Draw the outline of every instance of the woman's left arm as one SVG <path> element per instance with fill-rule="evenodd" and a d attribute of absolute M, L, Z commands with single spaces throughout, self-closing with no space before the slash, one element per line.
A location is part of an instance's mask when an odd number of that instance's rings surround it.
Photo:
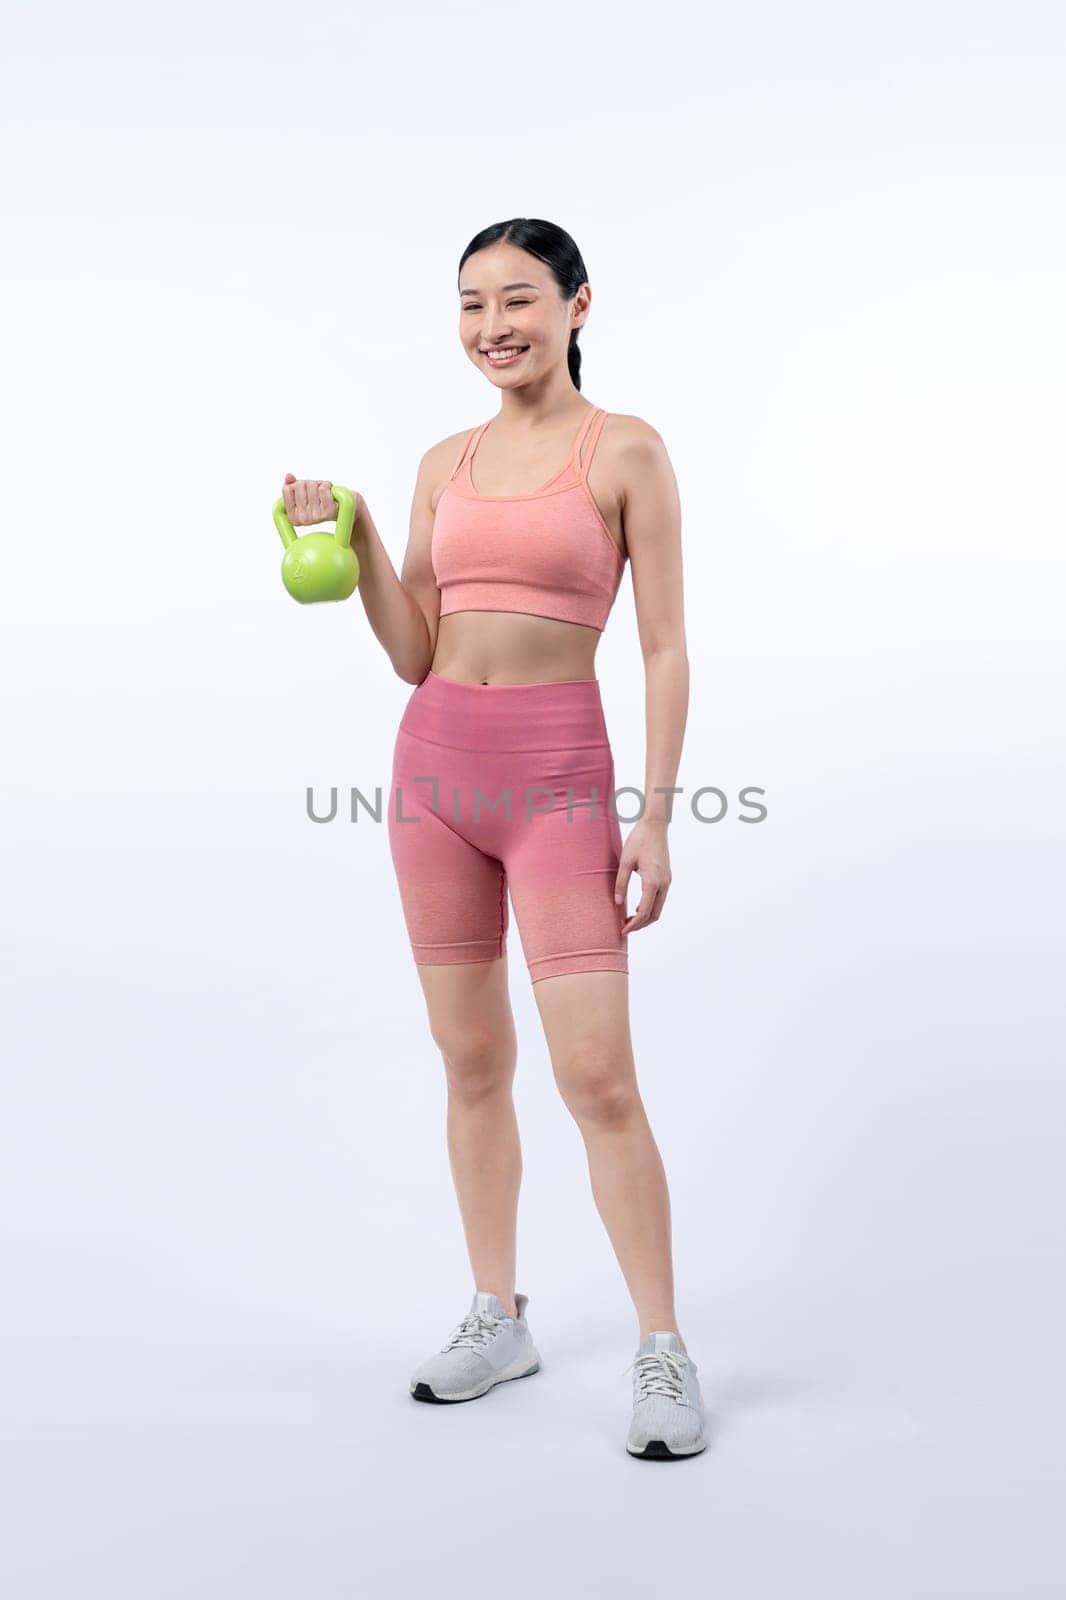
<path fill-rule="evenodd" d="M 629 438 L 620 441 L 619 452 L 623 526 L 630 561 L 640 643 L 645 666 L 646 749 L 644 794 L 646 807 L 625 839 L 615 886 L 616 902 L 624 904 L 630 875 L 637 870 L 643 889 L 637 909 L 623 925 L 623 932 L 630 933 L 659 919 L 671 880 L 667 832 L 675 796 L 669 792 L 674 788 L 683 744 L 689 700 L 689 667 L 685 634 L 680 500 L 675 475 L 663 440 L 655 429 L 637 417 L 628 417 Z"/>

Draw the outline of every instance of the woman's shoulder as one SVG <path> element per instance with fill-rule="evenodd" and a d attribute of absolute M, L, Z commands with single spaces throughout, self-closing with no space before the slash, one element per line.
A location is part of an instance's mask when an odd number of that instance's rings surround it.
<path fill-rule="evenodd" d="M 602 453 L 601 472 L 610 476 L 624 499 L 631 483 L 643 480 L 647 474 L 672 470 L 669 466 L 669 455 L 661 432 L 644 417 L 623 413 L 610 413 L 603 429 L 601 446 L 597 453 L 598 458 Z"/>
<path fill-rule="evenodd" d="M 423 454 L 422 461 L 435 466 L 439 461 L 457 458 L 461 452 L 465 443 L 481 424 L 472 424 L 456 432 L 443 437 L 427 448 Z"/>
<path fill-rule="evenodd" d="M 663 442 L 659 431 L 646 419 L 632 414 L 613 412 L 608 412 L 604 428 L 604 438 L 609 433 L 617 445 L 623 448 L 633 446 L 661 444 Z"/>
<path fill-rule="evenodd" d="M 666 456 L 665 444 L 658 429 L 643 417 L 626 413 L 607 412 L 591 471 L 598 476 L 598 488 L 606 494 L 609 485 L 624 501 L 629 483 L 652 468 L 655 461 Z"/>
<path fill-rule="evenodd" d="M 419 478 L 428 491 L 434 509 L 444 488 L 455 473 L 467 443 L 480 424 L 475 424 L 440 439 L 425 450 L 420 459 L 418 472 Z"/>

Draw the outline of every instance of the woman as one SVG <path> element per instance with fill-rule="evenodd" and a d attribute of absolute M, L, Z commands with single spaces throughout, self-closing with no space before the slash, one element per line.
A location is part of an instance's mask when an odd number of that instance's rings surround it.
<path fill-rule="evenodd" d="M 593 1194 L 635 1305 L 639 1326 L 627 1450 L 639 1458 L 698 1454 L 706 1445 L 700 1385 L 674 1313 L 669 1200 L 663 1167 L 637 1088 L 628 1017 L 627 935 L 659 920 L 671 881 L 666 828 L 688 710 L 688 666 L 683 611 L 679 498 L 667 452 L 656 430 L 635 416 L 607 413 L 581 399 L 578 336 L 592 302 L 584 264 L 572 237 L 552 223 L 522 217 L 485 228 L 465 249 L 459 267 L 459 336 L 467 355 L 501 397 L 491 421 L 439 441 L 420 459 L 405 559 L 399 580 L 362 496 L 352 539 L 362 571 L 358 590 L 371 626 L 401 679 L 414 685 L 395 743 L 388 834 L 405 921 L 447 1083 L 447 1144 L 476 1289 L 467 1315 L 410 1380 L 413 1397 L 442 1403 L 478 1398 L 498 1383 L 538 1371 L 539 1359 L 526 1318 L 527 1295 L 515 1293 L 516 1229 L 522 1153 L 511 1093 L 517 1042 L 507 987 L 508 890 L 558 1086 L 586 1145 Z M 646 806 L 624 842 L 611 803 L 615 776 L 593 657 L 629 558 L 646 672 Z M 336 514 L 329 484 L 289 476 L 283 490 L 292 523 L 331 520 Z M 626 887 L 634 870 L 643 884 L 636 912 L 626 916 Z"/>

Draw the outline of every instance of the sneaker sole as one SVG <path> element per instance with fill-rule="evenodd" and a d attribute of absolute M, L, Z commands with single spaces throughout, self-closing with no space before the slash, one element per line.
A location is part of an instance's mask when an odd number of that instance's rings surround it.
<path fill-rule="evenodd" d="M 706 1441 L 689 1450 L 671 1450 L 663 1440 L 652 1439 L 642 1449 L 634 1449 L 627 1444 L 626 1448 L 628 1453 L 635 1458 L 650 1460 L 667 1460 L 684 1459 L 702 1453 L 707 1447 Z"/>
<path fill-rule="evenodd" d="M 422 1381 L 411 1386 L 410 1393 L 414 1399 L 431 1403 L 443 1404 L 460 1403 L 482 1397 L 499 1384 L 532 1375 L 540 1369 L 539 1357 L 534 1364 L 516 1372 L 508 1372 L 505 1368 L 500 1374 L 494 1374 L 484 1386 L 468 1393 L 446 1396 L 436 1394 L 427 1382 Z"/>

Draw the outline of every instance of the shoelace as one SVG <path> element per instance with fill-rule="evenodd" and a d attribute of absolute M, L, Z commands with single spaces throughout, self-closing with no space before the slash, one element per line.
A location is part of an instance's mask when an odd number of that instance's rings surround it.
<path fill-rule="evenodd" d="M 686 1357 L 667 1351 L 658 1351 L 638 1355 L 623 1372 L 621 1377 L 636 1367 L 637 1400 L 642 1400 L 654 1394 L 664 1394 L 676 1400 L 682 1400 L 684 1390 L 682 1370 Z"/>
<path fill-rule="evenodd" d="M 485 1312 L 469 1313 L 456 1328 L 443 1348 L 445 1350 L 464 1345 L 476 1346 L 485 1344 L 494 1334 L 501 1320 Z"/>

